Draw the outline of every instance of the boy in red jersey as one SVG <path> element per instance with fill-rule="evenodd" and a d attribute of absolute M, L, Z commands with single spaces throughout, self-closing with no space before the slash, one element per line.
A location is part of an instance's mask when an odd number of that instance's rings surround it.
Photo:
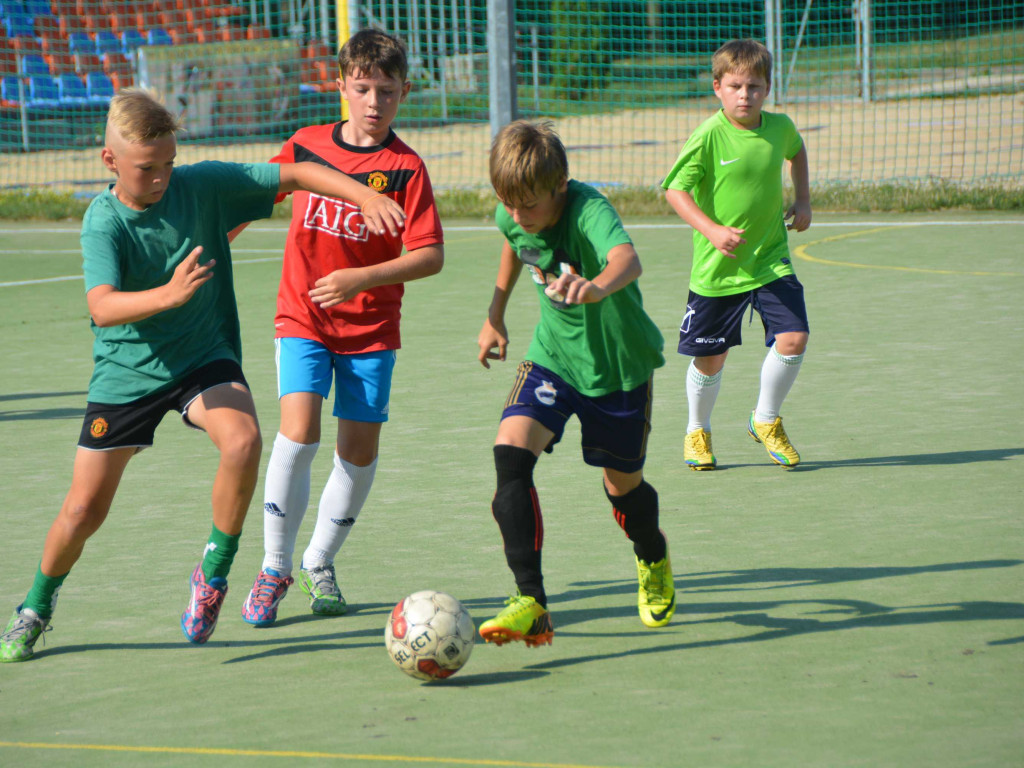
<path fill-rule="evenodd" d="M 400 40 L 379 30 L 365 29 L 352 36 L 340 50 L 338 89 L 350 108 L 348 121 L 303 128 L 288 140 L 273 162 L 308 160 L 339 169 L 398 203 L 408 214 L 404 231 L 398 236 L 368 232 L 357 205 L 350 201 L 301 192 L 293 195 L 292 220 L 285 250 L 275 321 L 281 423 L 266 470 L 264 516 L 265 558 L 243 609 L 243 620 L 255 626 L 269 626 L 276 618 L 278 604 L 293 581 L 293 549 L 310 498 L 311 466 L 320 442 L 321 409 L 333 382 L 336 387 L 333 414 L 338 421 L 333 470 L 322 492 L 314 534 L 301 559 L 298 578 L 315 614 L 339 615 L 348 608 L 337 585 L 334 560 L 363 505 L 374 479 L 381 427 L 387 419 L 392 370 L 400 343 L 399 318 L 405 282 L 439 273 L 443 264 L 443 235 L 424 161 L 393 132 L 391 125 L 410 87 L 405 49 Z"/>

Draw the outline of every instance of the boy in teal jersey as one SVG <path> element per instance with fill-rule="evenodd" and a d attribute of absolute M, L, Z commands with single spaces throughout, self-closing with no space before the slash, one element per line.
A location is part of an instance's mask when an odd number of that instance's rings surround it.
<path fill-rule="evenodd" d="M 124 470 L 134 453 L 152 445 L 157 424 L 169 410 L 179 411 L 185 424 L 206 432 L 221 455 L 212 493 L 213 529 L 190 579 L 191 600 L 180 621 L 187 640 L 202 644 L 212 635 L 227 588 L 227 578 L 257 477 L 262 442 L 252 398 L 241 370 L 241 340 L 232 280 L 228 232 L 243 221 L 270 216 L 277 193 L 305 189 L 346 197 L 361 205 L 371 232 L 397 231 L 405 217 L 399 206 L 349 177 L 313 163 L 275 164 L 200 163 L 174 169 L 177 124 L 175 116 L 145 91 L 130 88 L 117 94 L 110 102 L 102 160 L 117 180 L 91 203 L 83 220 L 81 239 L 87 302 L 95 336 L 93 373 L 69 491 L 48 534 L 33 585 L 0 637 L 0 662 L 24 661 L 32 657 L 34 644 L 49 625 L 60 586 L 81 554 L 87 540 L 105 520 Z"/>
<path fill-rule="evenodd" d="M 532 472 L 541 451 L 552 451 L 573 413 L 580 420 L 583 461 L 603 470 L 604 489 L 617 521 L 633 544 L 639 580 L 638 606 L 642 622 L 651 628 L 667 625 L 675 609 L 675 595 L 666 540 L 659 528 L 658 496 L 642 473 L 650 424 L 653 370 L 664 364 L 662 335 L 644 311 L 637 279 L 641 272 L 640 260 L 612 205 L 595 189 L 570 178 L 564 146 L 549 125 L 518 121 L 505 126 L 495 138 L 490 155 L 491 182 L 499 199 L 495 220 L 505 239 L 492 303 L 478 339 L 480 364 L 489 369 L 489 360 L 505 360 L 508 340 L 504 319 L 507 302 L 525 263 L 533 279 L 541 305 L 539 322 L 504 408 L 494 448 L 497 488 L 491 507 L 518 590 L 499 615 L 481 625 L 480 634 L 488 642 L 525 641 L 529 647 L 551 642 L 553 632 L 541 570 L 543 523 Z"/>
<path fill-rule="evenodd" d="M 732 40 L 721 47 L 712 57 L 713 89 L 723 108 L 693 132 L 663 184 L 670 205 L 694 229 L 694 250 L 687 309 L 680 327 L 679 353 L 693 356 L 687 375 L 689 419 L 684 445 L 684 461 L 694 470 L 713 470 L 717 462 L 712 450 L 710 419 L 729 348 L 741 344 L 740 328 L 748 304 L 760 314 L 769 351 L 762 367 L 760 395 L 746 427 L 752 438 L 765 446 L 772 462 L 791 469 L 801 460 L 783 428 L 779 411 L 796 378 L 804 357 L 809 331 L 802 287 L 795 275 L 788 248 L 786 219 L 793 219 L 788 228 L 801 232 L 811 225 L 807 153 L 799 133 L 786 115 L 761 111 L 770 88 L 772 60 L 767 48 L 753 40 Z M 789 159 L 796 201 L 783 214 L 782 165 Z"/>

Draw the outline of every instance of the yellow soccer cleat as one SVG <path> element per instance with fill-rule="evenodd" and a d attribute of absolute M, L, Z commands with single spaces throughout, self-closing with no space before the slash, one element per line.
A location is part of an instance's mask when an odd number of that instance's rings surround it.
<path fill-rule="evenodd" d="M 686 434 L 684 441 L 684 461 L 692 470 L 713 470 L 716 466 L 716 458 L 712 452 L 711 434 L 702 428 L 699 428 Z"/>
<path fill-rule="evenodd" d="M 506 601 L 506 607 L 495 617 L 481 624 L 478 632 L 485 641 L 499 646 L 510 641 L 524 641 L 529 648 L 551 643 L 554 634 L 549 612 L 532 597 L 516 593 Z"/>
<path fill-rule="evenodd" d="M 778 417 L 772 422 L 754 422 L 754 412 L 752 412 L 748 424 L 748 432 L 755 441 L 764 445 L 772 461 L 786 468 L 792 468 L 800 463 L 800 455 L 791 443 L 782 425 L 782 418 Z"/>
<path fill-rule="evenodd" d="M 674 614 L 676 606 L 674 585 L 669 555 L 666 550 L 665 558 L 657 562 L 649 564 L 636 558 L 639 587 L 638 592 L 638 608 L 641 620 L 646 626 L 654 628 L 666 626 Z"/>

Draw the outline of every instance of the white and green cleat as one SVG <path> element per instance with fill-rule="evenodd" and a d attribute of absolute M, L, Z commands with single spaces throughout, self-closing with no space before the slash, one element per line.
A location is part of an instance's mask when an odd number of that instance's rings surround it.
<path fill-rule="evenodd" d="M 41 635 L 48 629 L 49 620 L 41 617 L 32 609 L 19 606 L 14 613 L 0 638 L 0 662 L 13 662 L 26 661 L 32 658 L 34 654 L 34 645 Z"/>
<path fill-rule="evenodd" d="M 341 615 L 347 612 L 347 604 L 337 584 L 336 573 L 333 565 L 325 565 L 309 569 L 300 568 L 298 582 L 301 590 L 310 597 L 310 607 L 313 613 L 320 615 Z"/>

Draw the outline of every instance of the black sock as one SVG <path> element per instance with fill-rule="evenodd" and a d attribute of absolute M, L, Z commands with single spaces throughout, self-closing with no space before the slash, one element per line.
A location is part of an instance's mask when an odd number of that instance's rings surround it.
<path fill-rule="evenodd" d="M 649 565 L 664 559 L 667 549 L 666 539 L 659 529 L 659 515 L 658 496 L 656 490 L 644 480 L 641 484 L 623 496 L 613 496 L 605 489 L 606 495 L 612 505 L 616 520 L 634 545 L 634 554 Z"/>
<path fill-rule="evenodd" d="M 492 513 L 502 534 L 506 559 L 521 594 L 534 597 L 540 605 L 547 607 L 541 568 L 541 551 L 543 543 L 543 521 L 532 474 L 537 458 L 529 450 L 507 445 L 498 445 L 493 448 L 497 475 L 497 488 L 492 504 Z"/>

